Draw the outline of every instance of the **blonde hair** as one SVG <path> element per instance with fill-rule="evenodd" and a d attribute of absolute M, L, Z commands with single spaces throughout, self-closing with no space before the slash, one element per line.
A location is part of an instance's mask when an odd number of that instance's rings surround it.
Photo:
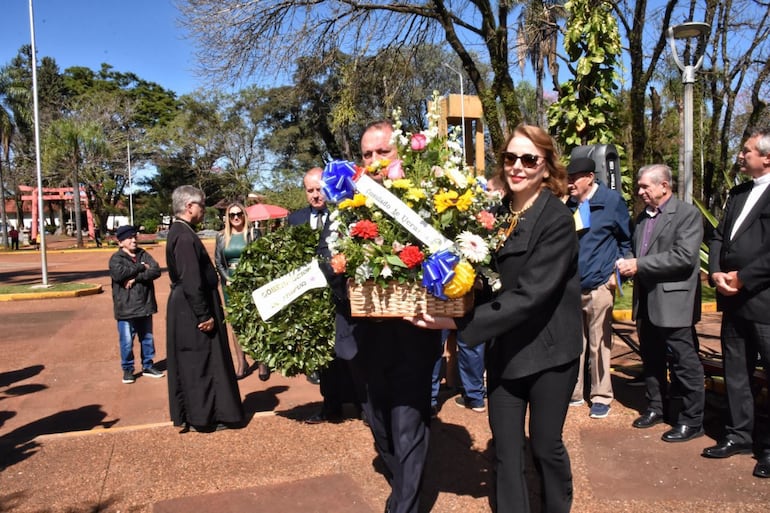
<path fill-rule="evenodd" d="M 224 247 L 228 248 L 233 232 L 229 216 L 230 208 L 237 207 L 241 210 L 244 221 L 243 230 L 247 242 L 252 229 L 252 225 L 248 217 L 245 207 L 240 202 L 233 202 L 228 205 L 225 210 L 225 218 L 223 234 L 224 240 Z"/>

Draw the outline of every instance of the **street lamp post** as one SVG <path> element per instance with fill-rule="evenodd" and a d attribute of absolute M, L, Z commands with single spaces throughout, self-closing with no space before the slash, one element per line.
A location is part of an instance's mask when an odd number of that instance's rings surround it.
<path fill-rule="evenodd" d="M 697 40 L 710 32 L 710 27 L 707 23 L 693 22 L 687 22 L 674 26 L 668 27 L 667 36 L 675 62 L 682 73 L 682 80 L 684 87 L 683 97 L 684 109 L 683 115 L 684 119 L 683 127 L 684 159 L 683 165 L 684 181 L 684 193 L 683 200 L 688 203 L 692 203 L 693 191 L 693 91 L 695 79 L 695 74 L 702 64 L 704 58 L 704 54 L 697 56 L 693 54 L 692 59 L 696 64 L 683 63 L 679 58 L 675 40 L 680 39 L 688 40 L 693 39 Z M 697 44 L 695 52 L 697 52 Z"/>

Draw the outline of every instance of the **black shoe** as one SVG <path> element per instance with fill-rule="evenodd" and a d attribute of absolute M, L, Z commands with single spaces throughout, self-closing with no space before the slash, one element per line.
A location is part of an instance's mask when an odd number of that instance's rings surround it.
<path fill-rule="evenodd" d="M 662 435 L 661 439 L 666 442 L 683 442 L 691 440 L 704 435 L 704 431 L 702 426 L 689 426 L 681 424 L 678 424 Z"/>
<path fill-rule="evenodd" d="M 664 419 L 662 414 L 655 412 L 651 410 L 648 410 L 635 420 L 633 421 L 632 426 L 639 429 L 649 428 L 655 425 L 662 423 Z"/>
<path fill-rule="evenodd" d="M 642 376 L 638 376 L 626 381 L 626 385 L 632 387 L 642 387 L 646 386 L 646 381 L 644 377 Z"/>
<path fill-rule="evenodd" d="M 307 381 L 315 385 L 320 385 L 321 378 L 320 377 L 320 373 L 317 371 L 313 371 L 312 373 L 306 376 Z"/>
<path fill-rule="evenodd" d="M 318 424 L 327 422 L 336 423 L 343 421 L 342 411 L 328 411 L 322 408 L 318 413 L 306 418 L 304 422 L 307 424 Z"/>
<path fill-rule="evenodd" d="M 702 452 L 702 456 L 709 458 L 725 458 L 740 454 L 748 454 L 752 452 L 752 445 L 748 443 L 742 443 L 736 442 L 730 439 L 726 439 L 714 446 L 705 448 Z"/>
<path fill-rule="evenodd" d="M 765 453 L 765 455 L 759 458 L 757 463 L 753 471 L 753 476 L 763 478 L 770 478 L 770 453 Z"/>
<path fill-rule="evenodd" d="M 265 364 L 260 362 L 258 365 L 258 378 L 262 381 L 268 381 L 271 375 L 271 369 Z"/>

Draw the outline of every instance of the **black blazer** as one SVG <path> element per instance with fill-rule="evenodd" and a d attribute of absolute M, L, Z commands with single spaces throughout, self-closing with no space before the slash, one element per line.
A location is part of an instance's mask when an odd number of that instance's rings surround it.
<path fill-rule="evenodd" d="M 500 292 L 490 301 L 477 306 L 471 314 L 458 320 L 459 338 L 471 345 L 491 340 L 487 349 L 487 367 L 490 377 L 514 379 L 523 377 L 570 362 L 579 357 L 582 347 L 581 293 L 578 269 L 578 241 L 572 214 L 566 206 L 548 190 L 544 189 L 535 202 L 520 220 L 518 226 L 494 257 L 502 285 Z"/>
<path fill-rule="evenodd" d="M 295 211 L 289 214 L 287 221 L 289 226 L 293 226 L 305 224 L 309 224 L 312 211 L 313 211 L 312 207 L 308 206 L 301 209 Z M 324 210 L 318 211 L 324 214 L 329 214 L 326 208 L 322 209 Z"/>
<path fill-rule="evenodd" d="M 766 323 L 770 304 L 770 186 L 766 189 L 755 206 L 742 223 L 734 237 L 731 241 L 730 234 L 753 186 L 753 182 L 747 182 L 734 187 L 730 192 L 723 217 L 715 231 L 709 245 L 709 273 L 738 271 L 738 276 L 745 286 L 734 296 L 717 295 L 717 304 L 720 311 L 726 311 L 744 319 Z"/>

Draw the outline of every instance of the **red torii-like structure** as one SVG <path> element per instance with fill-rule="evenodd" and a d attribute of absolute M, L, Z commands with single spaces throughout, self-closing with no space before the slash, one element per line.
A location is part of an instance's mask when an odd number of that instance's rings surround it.
<path fill-rule="evenodd" d="M 43 214 L 38 211 L 38 201 L 39 189 L 35 187 L 21 185 L 17 187 L 22 193 L 26 192 L 32 195 L 21 195 L 22 201 L 32 201 L 32 206 L 31 211 L 32 215 L 31 238 L 36 238 L 39 224 L 39 216 Z M 52 201 L 73 200 L 74 196 L 73 192 L 74 188 L 42 188 L 43 194 L 42 199 Z M 95 232 L 95 227 L 92 213 L 90 209 L 87 196 L 82 188 L 80 188 L 80 201 L 85 204 L 85 208 L 87 220 L 88 233 L 91 238 L 94 238 Z"/>

